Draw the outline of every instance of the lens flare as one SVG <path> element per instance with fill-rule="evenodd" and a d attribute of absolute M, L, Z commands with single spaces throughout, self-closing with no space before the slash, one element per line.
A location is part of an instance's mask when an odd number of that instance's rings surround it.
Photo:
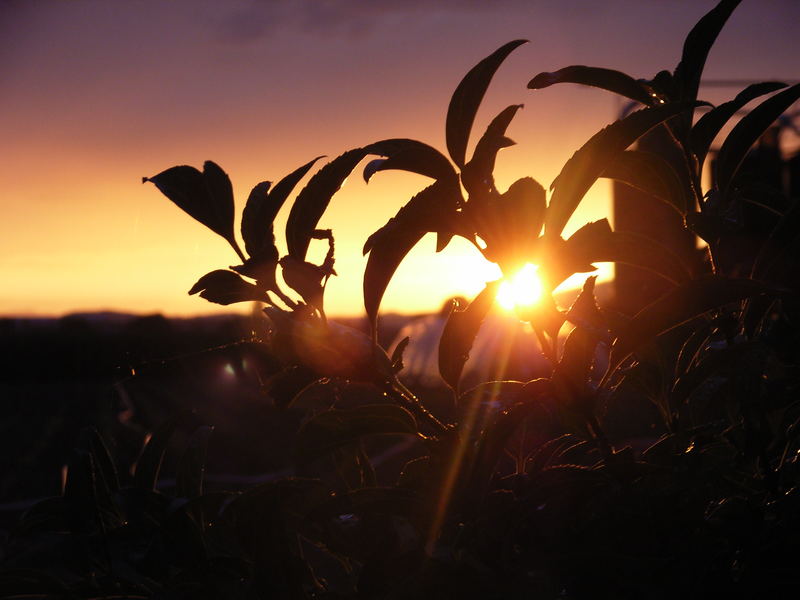
<path fill-rule="evenodd" d="M 538 267 L 532 264 L 528 263 L 521 268 L 513 277 L 502 282 L 497 293 L 496 298 L 501 307 L 507 310 L 512 310 L 517 307 L 528 307 L 538 302 L 542 295 L 542 284 L 537 272 Z"/>

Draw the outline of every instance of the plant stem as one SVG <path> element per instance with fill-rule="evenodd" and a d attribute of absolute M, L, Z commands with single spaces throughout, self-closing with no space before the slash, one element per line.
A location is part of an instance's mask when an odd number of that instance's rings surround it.
<path fill-rule="evenodd" d="M 297 304 L 283 292 L 280 289 L 277 284 L 273 290 L 280 299 L 285 304 L 291 309 L 296 308 Z"/>
<path fill-rule="evenodd" d="M 387 394 L 424 421 L 439 434 L 447 432 L 452 426 L 444 424 L 440 421 L 427 409 L 419 398 L 418 398 L 395 377 L 386 381 L 384 385 L 384 390 Z"/>
<path fill-rule="evenodd" d="M 592 415 L 588 420 L 590 428 L 594 436 L 595 441 L 605 461 L 607 462 L 612 458 L 614 453 L 613 448 L 609 442 L 605 433 L 595 415 Z"/>

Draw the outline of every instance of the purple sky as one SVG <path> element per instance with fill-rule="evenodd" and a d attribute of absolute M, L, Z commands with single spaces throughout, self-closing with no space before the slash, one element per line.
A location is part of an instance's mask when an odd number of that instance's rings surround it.
<path fill-rule="evenodd" d="M 201 274 L 235 261 L 223 242 L 181 213 L 140 178 L 176 164 L 199 165 L 212 158 L 231 174 L 240 204 L 251 186 L 263 179 L 275 180 L 319 153 L 330 155 L 386 137 L 414 137 L 444 149 L 444 117 L 450 94 L 464 73 L 484 56 L 512 38 L 530 39 L 502 65 L 476 122 L 476 133 L 506 104 L 523 102 L 526 106 L 508 132 L 518 145 L 502 153 L 497 170 L 500 189 L 527 174 L 548 185 L 568 157 L 599 128 L 612 121 L 621 104 L 608 93 L 567 85 L 534 92 L 524 88 L 534 74 L 575 63 L 614 67 L 641 78 L 677 64 L 685 33 L 716 2 L 703 0 L 611 1 L 288 1 L 72 1 L 0 0 L 0 125 L 3 230 L 0 236 L 1 314 L 47 314 L 106 308 L 144 312 L 191 313 L 214 309 L 184 293 Z M 800 79 L 798 44 L 800 4 L 797 0 L 745 0 L 728 22 L 710 56 L 705 76 L 710 79 Z M 323 224 L 337 232 L 337 265 L 340 276 L 330 284 L 331 312 L 360 313 L 360 281 L 364 263 L 359 250 L 364 240 L 422 186 L 421 178 L 387 173 L 366 187 L 354 176 L 334 199 Z M 400 272 L 386 299 L 386 310 L 434 309 L 448 293 L 468 293 L 478 285 L 457 274 L 474 271 L 468 249 L 457 245 L 445 256 L 434 256 L 427 242 Z M 577 215 L 575 225 L 608 215 L 607 187 L 597 186 Z M 713 102 L 726 99 L 738 90 L 705 89 L 700 95 Z M 797 149 L 797 139 L 787 139 L 787 148 Z"/>

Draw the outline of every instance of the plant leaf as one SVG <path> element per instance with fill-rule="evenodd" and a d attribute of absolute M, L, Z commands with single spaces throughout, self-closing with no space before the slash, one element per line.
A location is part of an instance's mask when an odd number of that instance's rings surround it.
<path fill-rule="evenodd" d="M 234 197 L 232 184 L 228 175 L 221 167 L 212 161 L 208 160 L 203 163 L 203 175 L 206 185 L 215 204 L 221 222 L 223 222 L 227 233 L 232 237 L 233 233 L 234 207 Z"/>
<path fill-rule="evenodd" d="M 66 480 L 64 484 L 63 501 L 67 511 L 66 520 L 72 533 L 85 533 L 91 531 L 100 521 L 100 515 L 97 494 L 96 466 L 92 454 L 84 449 L 75 449 L 68 463 Z"/>
<path fill-rule="evenodd" d="M 800 84 L 796 84 L 774 95 L 760 104 L 747 115 L 741 119 L 726 138 L 719 152 L 717 166 L 717 186 L 721 193 L 725 195 L 737 171 L 751 147 L 782 113 L 800 98 Z"/>
<path fill-rule="evenodd" d="M 588 276 L 585 281 L 581 292 L 573 303 L 564 318 L 575 325 L 579 326 L 593 335 L 598 339 L 608 341 L 609 333 L 609 328 L 605 318 L 597 305 L 595 294 L 595 288 L 597 276 Z"/>
<path fill-rule="evenodd" d="M 764 82 L 750 85 L 741 92 L 732 100 L 719 105 L 702 116 L 692 128 L 690 136 L 690 146 L 697 159 L 699 168 L 701 168 L 712 143 L 723 127 L 736 112 L 749 102 L 758 97 L 786 87 L 786 84 L 778 82 Z"/>
<path fill-rule="evenodd" d="M 422 238 L 426 232 L 446 229 L 447 225 L 445 221 L 455 210 L 461 199 L 461 193 L 457 185 L 457 179 L 440 179 L 414 196 L 390 221 L 368 239 L 364 247 L 364 253 L 370 253 L 364 274 L 363 291 L 365 308 L 373 328 L 373 334 L 377 323 L 377 315 L 383 295 L 395 271 L 406 255 Z"/>
<path fill-rule="evenodd" d="M 184 413 L 179 416 L 170 419 L 160 425 L 152 434 L 136 464 L 133 483 L 134 487 L 144 490 L 155 490 L 161 467 L 168 443 L 180 421 L 185 418 L 188 413 Z"/>
<path fill-rule="evenodd" d="M 308 172 L 315 163 L 324 156 L 320 155 L 312 159 L 284 177 L 274 185 L 269 194 L 269 209 L 264 218 L 272 222 L 283 204 L 299 182 Z"/>
<path fill-rule="evenodd" d="M 620 154 L 603 172 L 602 177 L 614 179 L 651 195 L 670 206 L 682 215 L 686 214 L 690 202 L 686 189 L 677 173 L 670 163 L 657 154 L 638 150 L 627 150 Z"/>
<path fill-rule="evenodd" d="M 116 492 L 119 488 L 119 482 L 118 473 L 116 467 L 106 444 L 99 432 L 94 427 L 88 430 L 90 452 L 92 455 L 94 463 L 100 475 L 106 483 L 110 492 Z"/>
<path fill-rule="evenodd" d="M 350 409 L 339 409 L 322 412 L 313 417 L 302 426 L 297 434 L 295 455 L 298 461 L 302 463 L 324 456 L 336 449 L 357 442 L 362 436 L 373 435 L 398 434 L 417 435 L 417 424 L 410 412 L 399 406 L 391 404 L 361 405 Z"/>
<path fill-rule="evenodd" d="M 568 335 L 564 343 L 561 359 L 555 369 L 552 378 L 554 387 L 559 397 L 560 408 L 570 411 L 576 410 L 580 413 L 587 408 L 588 386 L 587 386 L 596 349 L 599 339 L 595 334 L 581 326 L 576 326 Z M 583 430 L 582 419 L 580 414 L 574 415 L 565 415 L 570 422 L 574 421 L 578 423 L 577 430 Z"/>
<path fill-rule="evenodd" d="M 275 274 L 279 256 L 274 237 L 274 220 L 291 191 L 321 156 L 311 160 L 280 180 L 268 194 L 269 182 L 263 182 L 255 187 L 251 193 L 243 213 L 242 222 L 242 235 L 245 240 L 246 248 L 251 257 L 238 267 L 231 267 L 234 271 L 257 280 L 260 286 L 267 290 L 278 290 Z"/>
<path fill-rule="evenodd" d="M 231 182 L 226 173 L 217 165 L 211 161 L 205 161 L 203 173 L 191 166 L 175 166 L 152 177 L 143 177 L 143 182 L 152 182 L 168 198 L 188 214 L 227 240 L 236 251 L 240 253 L 234 234 L 233 226 L 234 220 L 234 202 Z"/>
<path fill-rule="evenodd" d="M 578 431 L 584 429 L 582 412 L 593 407 L 593 394 L 587 386 L 594 363 L 595 351 L 599 342 L 610 342 L 608 325 L 597 305 L 594 293 L 596 276 L 587 278 L 580 294 L 566 314 L 566 319 L 577 325 L 565 340 L 561 358 L 554 370 L 552 379 L 554 387 L 560 398 L 559 403 L 561 409 L 573 412 L 577 410 L 577 414 L 561 414 L 569 422 L 575 422 Z"/>
<path fill-rule="evenodd" d="M 572 65 L 553 72 L 542 72 L 535 76 L 526 86 L 530 89 L 542 89 L 558 83 L 572 83 L 595 87 L 616 93 L 646 105 L 653 105 L 654 97 L 646 83 L 635 79 L 625 73 L 611 69 L 578 65 Z"/>
<path fill-rule="evenodd" d="M 280 261 L 283 277 L 286 284 L 299 294 L 309 304 L 323 310 L 323 296 L 324 292 L 323 281 L 332 273 L 323 267 L 304 261 L 300 261 L 290 255 L 283 257 Z"/>
<path fill-rule="evenodd" d="M 493 174 L 497 153 L 503 148 L 511 146 L 515 143 L 504 135 L 516 112 L 524 105 L 511 105 L 499 113 L 491 122 L 477 144 L 471 160 L 464 166 L 461 176 L 462 182 L 471 197 L 486 191 L 494 189 L 494 181 Z"/>
<path fill-rule="evenodd" d="M 695 103 L 673 103 L 646 108 L 633 113 L 601 130 L 589 140 L 569 159 L 552 185 L 553 192 L 545 220 L 545 233 L 559 235 L 587 191 L 596 180 L 623 151 L 645 133 L 657 125 L 683 111 L 692 108 Z"/>
<path fill-rule="evenodd" d="M 440 152 L 427 144 L 411 139 L 387 139 L 366 146 L 365 150 L 370 154 L 385 156 L 386 158 L 374 160 L 367 164 L 363 173 L 364 179 L 367 183 L 376 172 L 387 170 L 403 170 L 436 179 L 456 177 L 456 173 L 448 159 Z"/>
<path fill-rule="evenodd" d="M 782 277 L 775 279 L 776 272 L 780 273 L 795 262 L 793 258 L 800 239 L 800 201 L 795 200 L 773 229 L 759 251 L 752 268 L 751 277 L 769 281 L 784 281 L 788 283 L 788 273 L 784 273 Z M 798 282 L 794 279 L 791 286 L 796 289 Z"/>
<path fill-rule="evenodd" d="M 667 247 L 648 237 L 632 232 L 616 232 L 611 230 L 606 219 L 587 224 L 566 241 L 567 254 L 578 264 L 601 262 L 615 262 L 635 266 L 652 272 L 676 284 L 690 279 L 690 271 L 681 258 Z"/>
<path fill-rule="evenodd" d="M 176 492 L 178 497 L 189 499 L 199 497 L 203 491 L 203 481 L 209 440 L 214 428 L 210 426 L 200 426 L 192 435 L 188 445 L 177 466 L 176 481 Z"/>
<path fill-rule="evenodd" d="M 249 196 L 242 215 L 241 232 L 248 255 L 254 258 L 261 258 L 264 253 L 272 254 L 271 250 L 274 246 L 273 222 L 289 195 L 303 176 L 308 172 L 315 162 L 323 157 L 318 156 L 281 179 L 269 192 L 271 182 L 261 182 L 254 187 Z"/>
<path fill-rule="evenodd" d="M 399 342 L 392 353 L 390 361 L 393 369 L 397 372 L 401 371 L 404 367 L 403 360 L 403 354 L 410 341 L 410 337 L 406 336 Z"/>
<path fill-rule="evenodd" d="M 439 343 L 438 361 L 440 374 L 447 384 L 457 393 L 463 368 L 469 357 L 470 351 L 483 321 L 493 304 L 500 280 L 492 282 L 487 282 L 486 286 L 464 310 L 454 310 L 450 313 Z"/>
<path fill-rule="evenodd" d="M 363 292 L 365 308 L 372 327 L 373 333 L 377 331 L 377 316 L 383 296 L 395 272 L 406 255 L 424 236 L 425 232 L 419 229 L 395 227 L 385 232 L 374 243 L 371 249 L 364 274 L 363 285 Z"/>
<path fill-rule="evenodd" d="M 239 302 L 252 301 L 265 301 L 265 295 L 260 288 L 247 282 L 234 272 L 223 270 L 215 270 L 201 277 L 189 291 L 190 296 L 199 292 L 200 297 L 217 304 L 226 305 Z"/>
<path fill-rule="evenodd" d="M 334 193 L 338 191 L 345 180 L 359 162 L 367 155 L 367 151 L 361 147 L 347 151 L 324 166 L 311 178 L 307 184 L 299 193 L 294 202 L 286 224 L 286 238 L 288 251 L 290 255 L 299 260 L 305 260 L 309 245 L 319 221 L 327 207 Z"/>
<path fill-rule="evenodd" d="M 465 164 L 466 149 L 471 129 L 479 106 L 494 74 L 500 65 L 511 52 L 519 46 L 527 42 L 527 40 L 515 40 L 502 46 L 492 54 L 482 60 L 465 75 L 454 92 L 449 105 L 446 120 L 446 144 L 450 156 L 459 168 L 463 168 Z"/>
<path fill-rule="evenodd" d="M 487 243 L 483 253 L 487 259 L 500 265 L 504 272 L 510 272 L 518 268 L 529 259 L 538 242 L 537 238 L 541 230 L 546 209 L 546 193 L 543 187 L 529 176 L 516 181 L 502 194 L 491 193 L 486 201 L 470 202 L 465 211 L 473 226 L 473 230 Z"/>
<path fill-rule="evenodd" d="M 722 28 L 732 12 L 738 5 L 741 0 L 722 0 L 710 11 L 701 18 L 686 37 L 683 48 L 681 60 L 674 71 L 673 80 L 676 96 L 671 100 L 692 102 L 697 100 L 698 91 L 702 74 L 708 54 Z M 670 128 L 679 140 L 686 140 L 690 133 L 692 122 L 692 115 L 688 113 L 680 116 L 670 123 Z"/>
<path fill-rule="evenodd" d="M 674 288 L 635 315 L 620 331 L 611 351 L 610 365 L 603 381 L 608 378 L 624 359 L 659 335 L 709 311 L 741 300 L 765 293 L 776 293 L 775 289 L 753 280 L 728 278 L 714 275 L 687 281 Z"/>
<path fill-rule="evenodd" d="M 249 195 L 242 213 L 241 232 L 247 254 L 251 257 L 258 256 L 263 253 L 264 247 L 268 244 L 274 245 L 274 237 L 272 221 L 267 221 L 264 216 L 268 202 L 268 191 L 271 185 L 270 181 L 263 181 L 254 186 Z"/>
<path fill-rule="evenodd" d="M 525 401 L 515 403 L 498 414 L 490 424 L 482 432 L 477 444 L 476 455 L 471 475 L 470 482 L 471 497 L 481 497 L 487 490 L 490 480 L 503 451 L 511 437 L 520 425 L 532 416 L 536 416 L 538 422 L 542 422 L 549 411 L 547 404 L 554 394 L 550 379 L 536 379 L 522 385 L 521 393 Z"/>
<path fill-rule="evenodd" d="M 681 60 L 675 70 L 674 75 L 680 95 L 679 99 L 692 102 L 696 100 L 702 74 L 708 54 L 722 28 L 733 11 L 737 7 L 741 0 L 722 0 L 713 9 L 703 16 L 688 34 L 684 43 Z"/>

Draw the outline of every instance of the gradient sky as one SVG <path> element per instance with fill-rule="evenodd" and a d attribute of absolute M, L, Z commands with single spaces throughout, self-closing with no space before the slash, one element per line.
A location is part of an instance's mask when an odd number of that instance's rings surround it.
<path fill-rule="evenodd" d="M 525 87 L 533 75 L 575 63 L 615 68 L 646 78 L 677 63 L 685 33 L 715 2 L 707 0 L 586 0 L 536 1 L 306 0 L 76 1 L 0 0 L 0 178 L 3 212 L 0 239 L 0 314 L 27 315 L 106 309 L 174 315 L 215 312 L 215 307 L 185 293 L 201 274 L 237 263 L 227 243 L 181 212 L 141 178 L 180 163 L 200 167 L 207 158 L 219 163 L 232 177 L 239 210 L 251 186 L 264 179 L 274 181 L 318 154 L 333 155 L 387 137 L 413 137 L 444 149 L 444 119 L 451 92 L 468 69 L 506 41 L 524 37 L 532 42 L 516 50 L 500 69 L 477 117 L 474 136 L 480 134 L 490 118 L 509 103 L 525 103 L 508 133 L 519 145 L 501 152 L 496 174 L 501 191 L 515 179 L 529 174 L 547 186 L 573 152 L 597 130 L 614 119 L 622 103 L 606 92 L 566 85 L 532 92 Z M 361 314 L 362 242 L 426 183 L 422 177 L 399 173 L 378 174 L 367 187 L 355 173 L 335 197 L 320 226 L 334 228 L 339 276 L 330 282 L 326 302 L 331 314 Z M 722 33 L 707 63 L 707 79 L 800 79 L 798 44 L 800 4 L 797 0 L 744 0 Z M 433 240 L 427 238 L 400 269 L 386 296 L 383 310 L 409 312 L 436 309 L 447 294 L 476 292 L 491 273 L 464 243 L 435 256 Z M 600 183 L 590 193 L 568 229 L 609 214 L 608 186 Z M 707 88 L 700 95 L 714 103 L 739 91 Z M 279 218 L 278 237 L 281 241 L 286 210 Z"/>

